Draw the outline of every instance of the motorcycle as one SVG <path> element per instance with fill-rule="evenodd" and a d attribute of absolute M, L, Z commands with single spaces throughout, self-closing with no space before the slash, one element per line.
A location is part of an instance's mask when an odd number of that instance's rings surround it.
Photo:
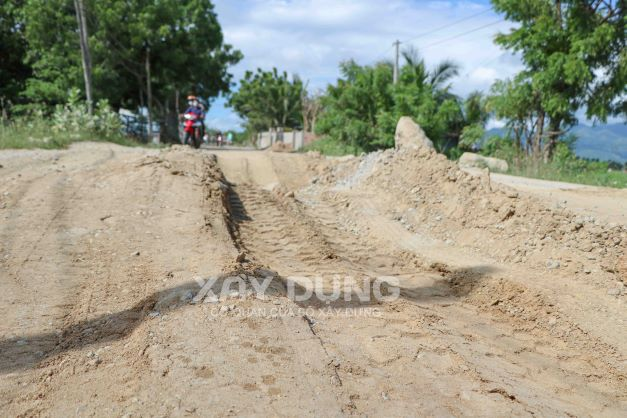
<path fill-rule="evenodd" d="M 199 148 L 203 136 L 202 127 L 202 123 L 200 119 L 199 115 L 189 112 L 183 115 L 184 121 L 184 131 L 185 133 L 184 142 L 187 146 L 189 141 L 192 142 L 188 145 L 192 145 L 195 148 Z"/>

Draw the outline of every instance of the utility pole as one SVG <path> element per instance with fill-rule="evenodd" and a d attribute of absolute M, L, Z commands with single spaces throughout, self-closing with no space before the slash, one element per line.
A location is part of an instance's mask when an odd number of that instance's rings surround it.
<path fill-rule="evenodd" d="M 86 22 L 85 9 L 83 0 L 74 0 L 74 3 L 78 26 L 79 36 L 83 67 L 88 113 L 91 117 L 93 113 L 92 80 L 92 75 L 91 60 L 88 42 L 88 35 Z"/>
<path fill-rule="evenodd" d="M 146 58 L 145 63 L 147 82 L 147 118 L 148 126 L 147 128 L 148 140 L 152 142 L 153 141 L 152 120 L 152 92 L 151 79 L 150 56 L 150 47 L 147 43 L 146 48 Z"/>
<path fill-rule="evenodd" d="M 395 86 L 398 82 L 399 74 L 399 47 L 401 42 L 397 39 L 393 44 L 395 47 L 395 57 L 393 75 L 393 83 Z"/>

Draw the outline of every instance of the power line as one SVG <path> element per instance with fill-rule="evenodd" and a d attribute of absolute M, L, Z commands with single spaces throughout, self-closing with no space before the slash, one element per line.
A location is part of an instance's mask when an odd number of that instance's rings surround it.
<path fill-rule="evenodd" d="M 501 58 L 502 57 L 507 54 L 505 52 L 499 51 L 497 55 L 485 60 L 474 66 L 461 76 L 465 78 L 469 76 L 471 72 L 472 72 L 481 67 L 491 63 L 496 60 Z"/>
<path fill-rule="evenodd" d="M 497 24 L 504 22 L 502 21 L 504 20 L 500 19 L 497 21 L 495 21 L 470 30 L 453 36 L 433 43 L 423 46 L 419 49 L 425 49 L 434 46 L 442 44 L 461 37 L 466 35 Z"/>
<path fill-rule="evenodd" d="M 451 27 L 468 20 L 491 11 L 494 8 L 490 7 L 477 13 L 447 24 L 431 30 L 420 34 L 412 38 L 402 41 L 402 43 L 407 43 L 417 39 L 431 34 L 447 28 Z"/>
<path fill-rule="evenodd" d="M 456 25 L 486 13 L 494 9 L 490 7 L 479 12 L 450 23 L 420 34 L 414 37 L 400 42 L 401 43 L 407 43 L 420 38 L 434 33 L 439 31 Z M 385 56 L 390 50 L 396 46 L 396 42 L 389 47 L 381 53 L 376 55 L 377 59 L 380 57 Z"/>
<path fill-rule="evenodd" d="M 380 61 L 382 59 L 384 59 L 388 52 L 394 48 L 394 44 L 388 46 L 385 50 L 378 54 L 373 57 L 376 57 L 372 60 L 376 61 Z"/>

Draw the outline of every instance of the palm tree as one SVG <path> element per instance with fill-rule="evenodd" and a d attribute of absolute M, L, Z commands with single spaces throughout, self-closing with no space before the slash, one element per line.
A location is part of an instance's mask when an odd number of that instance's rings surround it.
<path fill-rule="evenodd" d="M 450 84 L 444 86 L 444 82 L 445 83 L 455 76 L 459 75 L 460 66 L 454 62 L 449 59 L 442 61 L 433 69 L 429 73 L 429 84 L 435 89 L 443 90 L 447 90 L 450 88 Z"/>
<path fill-rule="evenodd" d="M 452 78 L 459 75 L 460 66 L 451 60 L 445 60 L 439 63 L 431 70 L 427 70 L 425 61 L 420 56 L 417 49 L 411 46 L 403 50 L 402 54 L 407 66 L 411 68 L 412 73 L 414 80 L 419 86 L 428 85 L 436 92 L 444 92 L 444 96 L 448 96 L 448 91 L 450 88 L 450 84 L 445 84 Z"/>

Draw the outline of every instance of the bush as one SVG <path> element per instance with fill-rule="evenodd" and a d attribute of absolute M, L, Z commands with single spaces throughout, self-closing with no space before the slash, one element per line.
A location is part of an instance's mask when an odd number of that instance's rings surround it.
<path fill-rule="evenodd" d="M 506 160 L 510 168 L 508 174 L 516 175 L 525 177 L 609 187 L 623 188 L 627 187 L 627 173 L 620 170 L 615 170 L 610 167 L 617 167 L 606 162 L 584 160 L 574 155 L 573 146 L 576 138 L 570 136 L 559 142 L 555 149 L 552 160 L 548 163 L 536 160 L 518 151 L 515 146 L 513 141 L 508 138 L 504 138 L 497 136 L 493 136 L 485 141 L 481 150 L 481 154 Z"/>
<path fill-rule="evenodd" d="M 323 138 L 315 141 L 302 148 L 302 152 L 313 151 L 317 151 L 324 155 L 339 156 L 351 154 L 356 155 L 364 151 L 360 148 L 356 148 L 334 139 L 330 137 L 323 137 Z"/>
<path fill-rule="evenodd" d="M 481 149 L 480 154 L 505 160 L 511 165 L 517 162 L 521 157 L 517 151 L 512 140 L 494 135 L 485 141 Z"/>
<path fill-rule="evenodd" d="M 68 102 L 64 105 L 58 105 L 55 110 L 52 116 L 52 128 L 55 132 L 60 133 L 64 132 L 76 138 L 92 133 L 97 135 L 106 139 L 119 136 L 122 129 L 122 125 L 118 115 L 112 110 L 106 100 L 99 101 L 96 105 L 95 111 L 93 116 L 89 115 L 86 103 L 80 99 L 80 91 L 76 89 L 70 91 Z"/>
<path fill-rule="evenodd" d="M 623 188 L 627 187 L 627 173 L 619 171 L 612 171 L 607 162 L 593 161 L 588 161 L 577 157 L 573 152 L 568 143 L 560 142 L 556 147 L 552 162 L 544 164 L 532 161 L 527 159 L 516 165 L 511 166 L 511 174 L 520 175 L 528 177 L 567 182 L 609 187 Z"/>
<path fill-rule="evenodd" d="M 112 110 L 107 101 L 98 101 L 93 116 L 89 116 L 85 102 L 80 100 L 80 91 L 72 90 L 69 95 L 68 102 L 64 105 L 58 105 L 48 118 L 41 109 L 31 110 L 29 114 L 13 120 L 8 125 L 0 125 L 0 149 L 15 148 L 43 148 L 48 149 L 63 148 L 76 141 L 93 140 L 104 140 L 128 146 L 140 145 L 122 135 L 122 125 L 118 115 Z"/>

